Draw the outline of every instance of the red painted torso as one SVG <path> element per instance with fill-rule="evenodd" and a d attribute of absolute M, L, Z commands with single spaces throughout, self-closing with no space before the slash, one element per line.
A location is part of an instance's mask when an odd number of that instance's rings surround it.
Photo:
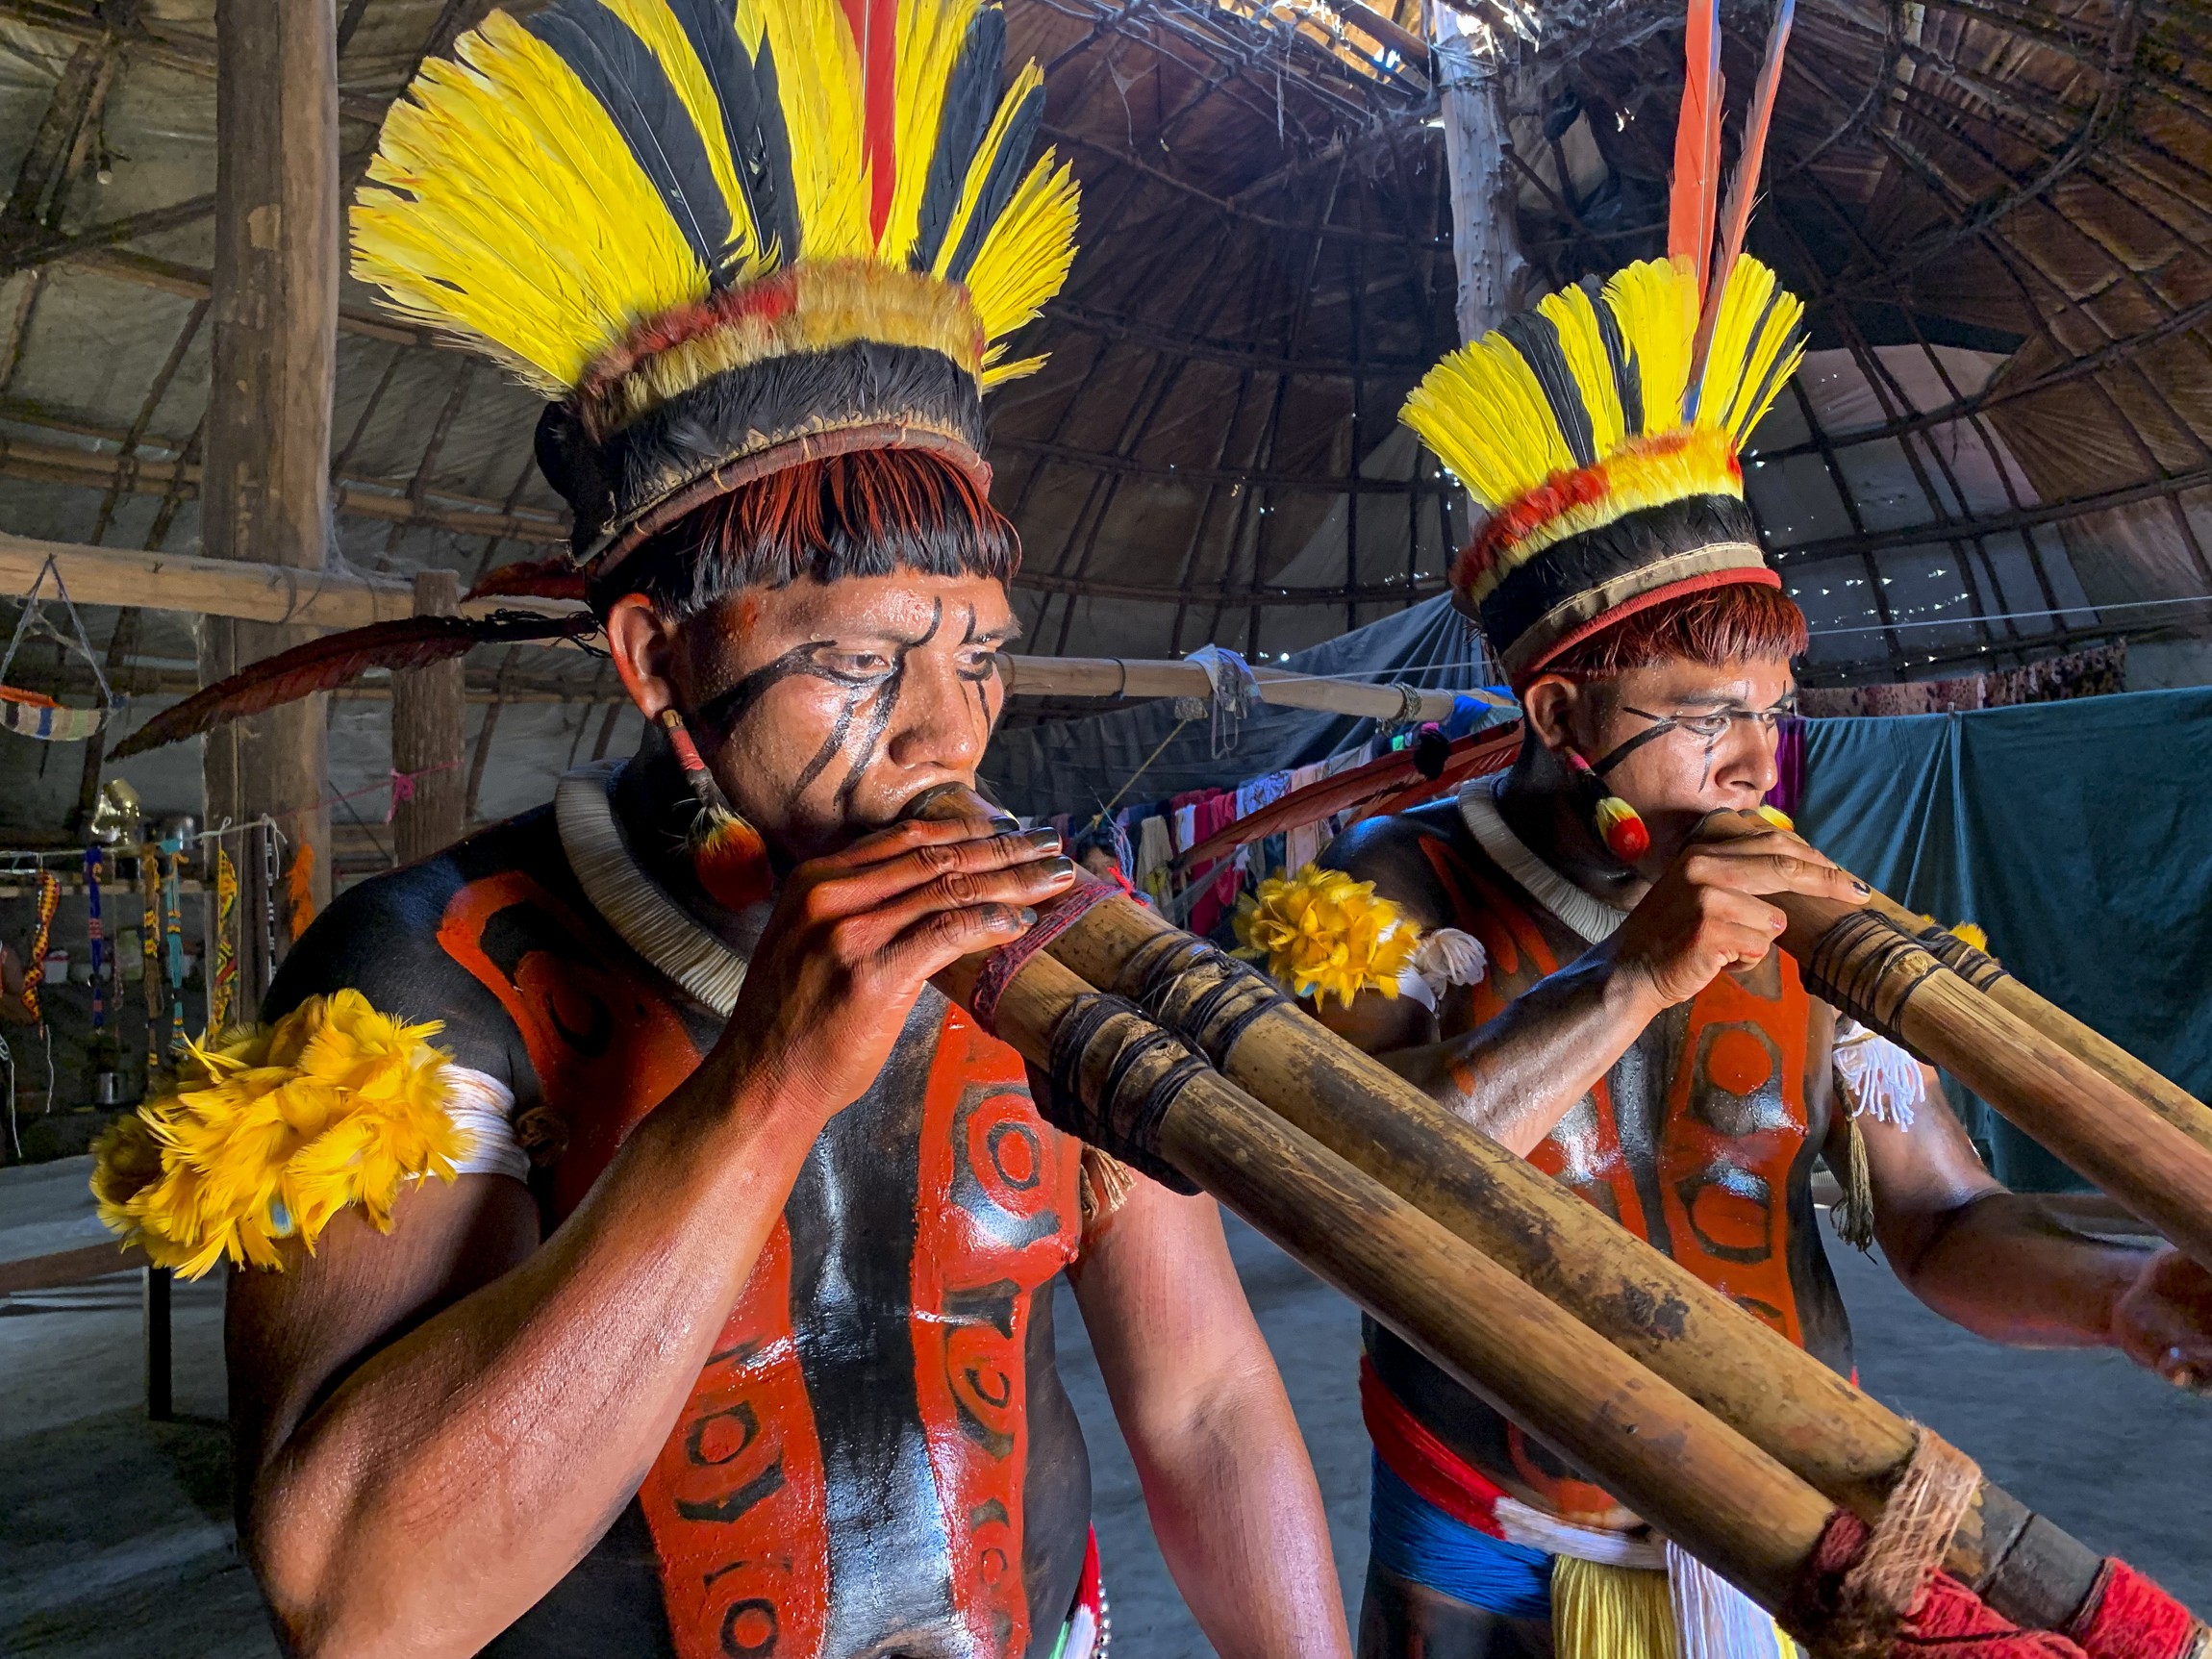
<path fill-rule="evenodd" d="M 1530 1155 L 1530 1161 L 1800 1345 L 1813 1346 L 1833 1364 L 1848 1364 L 1840 1305 L 1813 1226 L 1807 1185 L 1811 1159 L 1825 1132 L 1829 1093 L 1816 1082 L 1826 1063 L 1824 1027 L 1792 963 L 1778 951 L 1750 972 L 1722 975 L 1691 1001 L 1661 1016 Z M 1479 939 L 1490 960 L 1486 978 L 1444 1005 L 1445 1037 L 1480 1027 L 1586 947 L 1580 940 L 1489 862 L 1466 838 L 1428 835 L 1419 842 L 1449 922 Z M 1506 1489 L 1570 1519 L 1618 1524 L 1623 1516 L 1613 1500 L 1377 1328 L 1370 1328 L 1370 1350 L 1393 1394 Z"/>
<path fill-rule="evenodd" d="M 1008 1659 L 1049 1649 L 1066 1614 L 1088 1519 L 1088 1478 L 1079 1435 L 1051 1366 L 1050 1287 L 1078 1249 L 1078 1147 L 1037 1116 L 1019 1056 L 928 992 L 871 1093 L 832 1121 L 806 1160 L 793 1193 L 638 1497 L 656 1561 L 667 1640 L 681 1659 L 773 1654 L 790 1659 L 885 1653 Z M 444 953 L 497 997 L 520 1034 L 538 1088 L 521 1120 L 525 1139 L 558 1149 L 537 1182 L 549 1228 L 571 1212 L 639 1120 L 698 1065 L 714 1022 L 617 943 L 569 882 L 508 867 L 468 882 L 449 897 L 439 935 Z"/>

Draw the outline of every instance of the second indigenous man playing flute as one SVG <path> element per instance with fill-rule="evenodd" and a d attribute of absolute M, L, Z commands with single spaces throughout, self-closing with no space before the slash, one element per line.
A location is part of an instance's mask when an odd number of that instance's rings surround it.
<path fill-rule="evenodd" d="M 1322 1017 L 1448 1106 L 1839 1370 L 1851 1368 L 1850 1330 L 1818 1233 L 1810 1185 L 1816 1158 L 1864 1176 L 1873 1238 L 1916 1295 L 1978 1335 L 2025 1345 L 2113 1345 L 2179 1383 L 2212 1375 L 2212 1277 L 2176 1254 L 2081 1237 L 1990 1177 L 1925 1070 L 1886 1041 L 1840 1023 L 1775 946 L 1784 916 L 1761 895 L 1790 891 L 1855 904 L 1867 891 L 1782 829 L 1729 842 L 1698 838 L 1716 809 L 1757 809 L 1772 787 L 1806 623 L 1763 558 L 1744 498 L 1738 446 L 1796 364 L 1799 307 L 1747 256 L 1702 300 L 1736 325 L 1702 331 L 1694 262 L 1653 261 L 1560 293 L 1439 366 L 1408 401 L 1407 419 L 1492 513 L 1452 574 L 1457 605 L 1482 627 L 1523 703 L 1525 737 L 1508 775 L 1472 781 L 1454 799 L 1357 827 L 1326 855 L 1427 930 L 1458 930 L 1453 979 L 1433 1007 L 1370 989 Z M 1361 1386 L 1377 1454 L 1369 1576 L 1358 1639 L 1366 1659 L 1653 1659 L 1779 1653 L 1783 1640 L 1763 1614 L 1372 1320 Z"/>

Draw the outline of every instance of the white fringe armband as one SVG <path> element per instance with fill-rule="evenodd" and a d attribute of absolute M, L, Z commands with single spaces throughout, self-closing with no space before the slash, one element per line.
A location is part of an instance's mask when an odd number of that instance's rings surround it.
<path fill-rule="evenodd" d="M 1912 1126 L 1917 1109 L 1926 1100 L 1925 1076 L 1920 1062 L 1894 1043 L 1848 1018 L 1838 1018 L 1832 1061 L 1835 1072 L 1843 1086 L 1852 1118 L 1865 1117 L 1907 1130 Z"/>

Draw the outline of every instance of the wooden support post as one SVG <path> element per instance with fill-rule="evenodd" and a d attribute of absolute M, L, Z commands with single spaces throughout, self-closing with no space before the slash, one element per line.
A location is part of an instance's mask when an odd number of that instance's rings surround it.
<path fill-rule="evenodd" d="M 404 866 L 428 858 L 462 837 L 465 780 L 462 772 L 465 677 L 463 659 L 457 659 L 394 674 L 391 718 L 391 767 L 395 775 L 394 831 L 396 858 Z M 454 615 L 458 607 L 459 585 L 457 571 L 428 568 L 415 577 L 415 608 L 417 615 Z"/>
<path fill-rule="evenodd" d="M 1520 308 L 1526 266 L 1520 244 L 1516 189 L 1505 158 L 1510 142 L 1505 95 L 1511 68 L 1489 26 L 1447 6 L 1435 7 L 1435 50 L 1453 219 L 1453 259 L 1458 280 L 1456 314 L 1463 340 L 1475 340 Z"/>
<path fill-rule="evenodd" d="M 201 497 L 203 541 L 209 555 L 305 569 L 322 567 L 330 521 L 329 471 L 339 284 L 338 110 L 334 8 L 289 0 L 225 0 L 216 18 L 217 143 L 213 361 Z M 293 849 L 314 848 L 314 901 L 319 909 L 330 897 L 326 789 L 326 699 L 320 695 L 230 725 L 209 739 L 204 764 L 210 823 L 276 815 Z M 200 669 L 206 683 L 313 637 L 307 630 L 212 619 L 201 638 Z M 241 1018 L 249 1017 L 265 978 L 261 930 L 249 924 L 240 964 Z M 240 857 L 241 915 L 257 918 L 264 909 L 260 862 Z"/>

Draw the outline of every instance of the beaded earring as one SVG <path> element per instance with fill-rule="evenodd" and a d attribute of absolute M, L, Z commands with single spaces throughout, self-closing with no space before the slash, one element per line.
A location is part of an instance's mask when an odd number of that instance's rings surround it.
<path fill-rule="evenodd" d="M 1592 764 L 1576 751 L 1566 750 L 1569 762 L 1596 798 L 1593 810 L 1594 826 L 1606 849 L 1624 865 L 1631 865 L 1650 849 L 1651 840 L 1647 825 L 1629 802 L 1606 790 Z"/>
<path fill-rule="evenodd" d="M 735 811 L 701 756 L 680 714 L 672 706 L 662 711 L 659 717 L 699 809 L 687 839 L 696 878 L 709 896 L 728 911 L 742 911 L 771 896 L 772 877 L 765 842 L 757 830 Z"/>

